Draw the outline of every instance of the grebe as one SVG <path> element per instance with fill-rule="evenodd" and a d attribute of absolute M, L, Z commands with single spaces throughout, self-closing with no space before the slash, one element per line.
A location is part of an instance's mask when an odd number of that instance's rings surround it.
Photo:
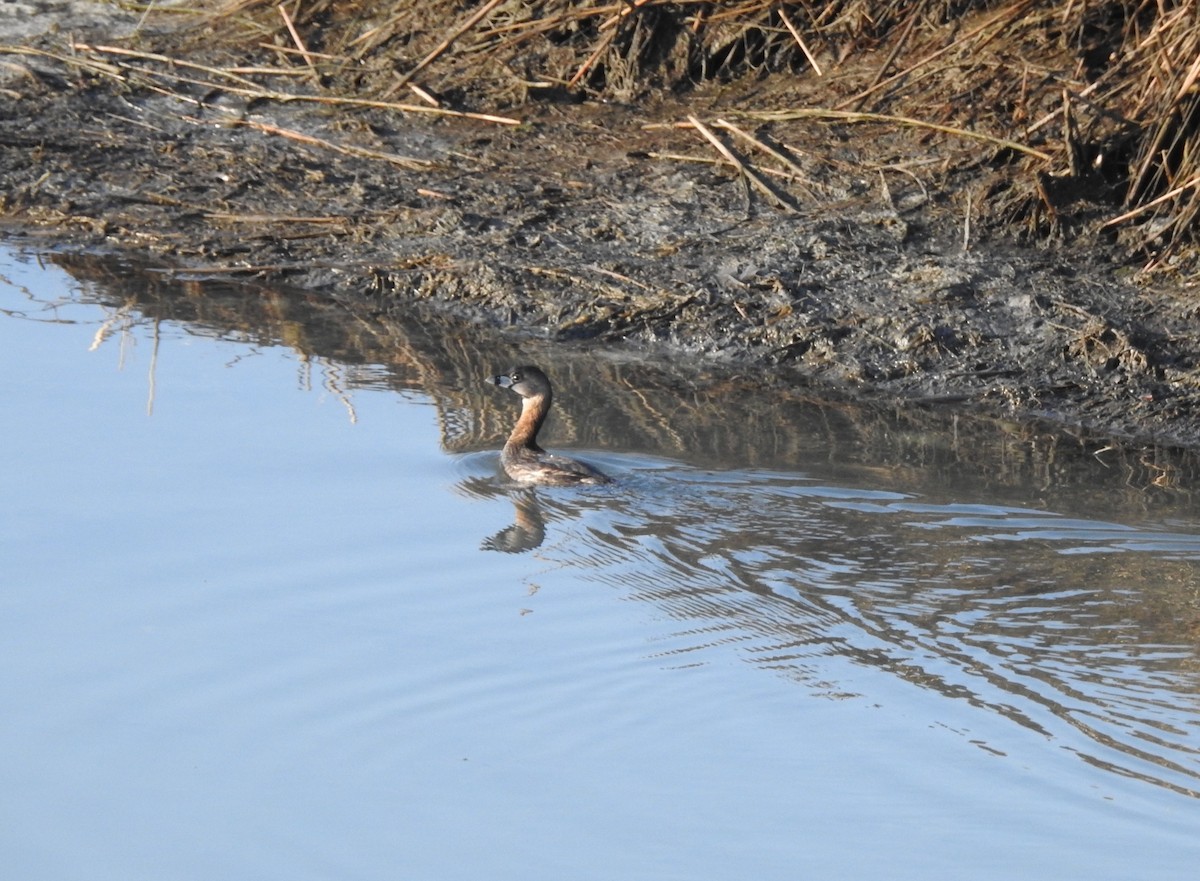
<path fill-rule="evenodd" d="M 586 463 L 548 453 L 536 444 L 537 435 L 549 411 L 552 400 L 551 382 L 540 369 L 534 366 L 514 367 L 506 373 L 494 376 L 491 380 L 497 386 L 508 388 L 522 397 L 522 412 L 501 453 L 501 464 L 512 479 L 524 483 L 550 485 L 607 484 L 612 479 Z"/>

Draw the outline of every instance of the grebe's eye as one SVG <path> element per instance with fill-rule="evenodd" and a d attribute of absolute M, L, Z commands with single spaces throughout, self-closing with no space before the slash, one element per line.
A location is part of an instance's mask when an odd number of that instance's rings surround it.
<path fill-rule="evenodd" d="M 510 374 L 510 380 L 515 383 L 521 381 L 520 375 L 516 370 Z"/>

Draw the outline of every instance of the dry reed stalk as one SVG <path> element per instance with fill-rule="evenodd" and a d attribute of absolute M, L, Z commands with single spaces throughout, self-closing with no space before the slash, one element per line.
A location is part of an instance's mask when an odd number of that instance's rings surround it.
<path fill-rule="evenodd" d="M 488 39 L 502 35 L 516 32 L 519 38 L 522 32 L 527 32 L 530 36 L 565 27 L 569 24 L 583 21 L 590 18 L 597 17 L 594 10 L 577 11 L 565 12 L 554 18 L 536 19 L 522 19 L 504 24 L 494 25 L 479 32 L 481 39 Z"/>
<path fill-rule="evenodd" d="M 759 2 L 744 3 L 711 12 L 709 20 L 715 23 L 725 21 L 749 18 L 753 15 L 768 12 L 776 0 L 759 0 Z"/>
<path fill-rule="evenodd" d="M 275 101 L 281 103 L 311 103 L 338 106 L 364 107 L 410 113 L 432 114 L 512 126 L 520 125 L 522 120 L 490 114 L 459 111 L 444 108 L 362 98 L 296 94 L 261 88 L 251 81 L 231 75 L 227 70 L 186 62 L 174 64 L 170 58 L 113 47 L 72 44 L 73 48 L 107 54 L 130 56 L 162 62 L 169 66 L 179 66 L 233 79 L 246 85 L 238 87 L 191 78 L 161 70 L 115 67 L 119 71 L 134 71 L 150 75 L 169 78 L 208 88 L 222 90 L 252 99 Z M 51 56 L 68 63 L 74 63 L 74 59 L 66 56 Z"/>
<path fill-rule="evenodd" d="M 720 117 L 716 124 L 720 127 L 731 132 L 753 146 L 780 162 L 791 173 L 785 176 L 796 178 L 806 185 L 813 185 L 813 183 L 801 168 L 789 157 L 781 151 L 754 137 L 742 129 Z M 769 173 L 770 169 L 760 169 L 765 173 Z"/>
<path fill-rule="evenodd" d="M 319 84 L 320 78 L 313 59 L 286 9 L 285 4 L 281 3 L 276 7 L 288 31 L 309 70 L 313 82 Z"/>
<path fill-rule="evenodd" d="M 291 77 L 309 77 L 309 71 L 291 68 L 257 67 L 233 67 L 225 69 L 227 73 L 240 76 L 268 76 Z"/>
<path fill-rule="evenodd" d="M 282 46 L 271 43 L 260 42 L 255 45 L 261 48 L 283 55 L 303 55 L 300 50 L 292 47 Z M 310 50 L 306 54 L 311 58 L 332 61 L 342 61 L 343 57 L 326 53 L 321 53 Z"/>
<path fill-rule="evenodd" d="M 270 124 L 242 118 L 237 118 L 235 124 L 306 144 L 323 148 L 345 155 L 350 155 L 382 161 L 411 170 L 427 170 L 437 165 L 432 161 L 401 156 L 352 145 L 339 144 L 325 139 Z"/>
<path fill-rule="evenodd" d="M 803 171 L 789 158 L 781 152 L 771 147 L 723 118 L 719 118 L 716 122 L 717 126 L 729 131 L 781 162 L 798 176 L 803 177 Z"/>
<path fill-rule="evenodd" d="M 972 200 L 972 192 L 968 189 L 966 193 L 966 203 L 964 215 L 963 233 L 961 246 L 964 253 L 970 251 L 971 226 Z"/>
<path fill-rule="evenodd" d="M 584 277 L 559 268 L 534 265 L 529 264 L 520 268 L 533 275 L 568 281 L 573 285 L 583 288 L 590 288 L 595 282 Z M 609 289 L 619 293 L 625 293 L 614 287 Z"/>
<path fill-rule="evenodd" d="M 624 274 L 620 273 L 597 266 L 593 264 L 583 267 L 597 273 L 614 279 L 634 286 L 646 291 L 654 290 L 654 288 Z"/>
<path fill-rule="evenodd" d="M 1004 20 L 1010 22 L 1025 11 L 1035 0 L 1020 0 L 1012 7 L 1006 8 L 977 27 L 890 77 L 836 104 L 834 109 L 841 110 L 852 104 L 860 104 L 867 97 L 880 89 L 901 79 L 939 57 L 963 45 L 985 31 L 993 25 Z"/>
<path fill-rule="evenodd" d="M 570 79 L 567 84 L 568 89 L 574 88 L 587 72 L 595 63 L 608 49 L 616 37 L 615 29 L 607 34 L 601 41 L 592 53 L 584 62 Z"/>
<path fill-rule="evenodd" d="M 801 61 L 821 75 L 813 49 L 837 47 L 845 78 L 864 77 L 854 94 L 831 108 L 841 113 L 870 106 L 879 113 L 838 116 L 824 109 L 791 112 L 816 118 L 908 126 L 994 145 L 1073 172 L 1081 183 L 1100 168 L 1094 203 L 1108 185 L 1125 203 L 1102 220 L 1105 224 L 1140 223 L 1163 243 L 1160 254 L 1196 235 L 1200 195 L 1192 184 L 1200 172 L 1200 0 L 997 0 L 986 5 L 938 0 L 734 0 L 472 0 L 465 17 L 432 0 L 371 4 L 365 0 L 223 0 L 207 19 L 253 47 L 259 41 L 281 56 L 278 70 L 241 65 L 222 69 L 126 49 L 130 65 L 112 64 L 114 56 L 66 59 L 45 53 L 79 72 L 129 82 L 141 75 L 161 80 L 169 75 L 153 66 L 199 77 L 177 79 L 256 98 L 376 107 L 397 112 L 435 112 L 512 125 L 519 120 L 392 103 L 401 86 L 439 62 L 457 61 L 449 79 L 487 97 L 496 71 L 510 70 L 515 78 L 578 87 L 609 64 L 622 75 L 597 88 L 657 87 L 652 72 L 670 70 L 675 84 L 755 70 L 778 71 Z M 310 74 L 327 62 L 328 83 L 348 82 L 342 97 L 295 96 L 257 85 L 246 77 L 296 77 L 284 58 L 303 59 Z M 1026 217 L 1038 190 L 1036 176 L 1011 178 L 1008 217 Z M 428 33 L 430 50 L 402 78 L 383 81 L 408 46 Z M 968 130 L 948 115 L 969 94 L 974 127 L 995 131 L 996 137 Z M 882 66 L 868 70 L 853 55 L 869 47 L 887 54 Z M 643 50 L 661 35 L 686 39 L 686 60 L 666 43 Z M 1049 211 L 1075 211 L 1052 203 L 1055 187 L 1041 188 Z M 318 53 L 307 48 L 318 40 L 331 54 Z M 728 114 L 731 120 L 777 117 Z M 776 175 L 764 166 L 753 174 Z"/>
<path fill-rule="evenodd" d="M 717 166 L 727 165 L 728 163 L 723 157 L 697 156 L 669 152 L 649 151 L 643 155 L 649 158 L 671 161 Z M 794 172 L 768 168 L 759 168 L 759 173 L 784 180 L 791 181 L 795 180 Z"/>
<path fill-rule="evenodd" d="M 505 0 L 488 0 L 488 2 L 465 21 L 449 35 L 433 50 L 429 53 L 413 68 L 405 74 L 401 75 L 393 86 L 384 93 L 385 98 L 390 97 L 398 92 L 402 88 L 418 73 L 434 61 L 453 45 L 456 41 L 477 24 Z"/>
<path fill-rule="evenodd" d="M 871 122 L 922 128 L 967 139 L 988 143 L 998 148 L 1016 151 L 1048 163 L 1053 161 L 1053 157 L 1045 152 L 1014 141 L 960 128 L 902 116 L 833 109 L 811 108 L 796 108 L 789 110 L 763 111 L 748 111 L 741 114 L 749 118 L 767 121 L 786 121 L 807 118 L 827 119 L 850 123 Z"/>
<path fill-rule="evenodd" d="M 121 66 L 95 59 L 81 59 L 41 49 L 26 46 L 0 45 L 0 54 L 29 56 L 42 58 L 58 62 L 66 66 L 124 82 Z"/>
<path fill-rule="evenodd" d="M 218 68 L 159 54 L 106 45 L 95 45 L 76 42 L 70 42 L 70 47 L 73 52 L 92 52 L 104 55 L 111 55 L 155 62 L 168 67 L 175 67 L 194 70 L 211 75 L 227 78 L 246 87 L 257 88 L 257 83 L 227 69 Z"/>
<path fill-rule="evenodd" d="M 1101 228 L 1106 228 L 1124 223 L 1156 207 L 1161 204 L 1175 199 L 1179 196 L 1193 189 L 1200 193 L 1200 174 L 1197 174 L 1185 183 L 1143 204 L 1132 210 L 1128 211 L 1101 224 Z"/>
<path fill-rule="evenodd" d="M 781 196 L 733 153 L 709 128 L 693 115 L 689 115 L 687 119 L 691 126 L 713 145 L 718 152 L 727 160 L 743 175 L 745 179 L 763 194 L 770 202 L 788 213 L 796 213 L 796 208 Z"/>
<path fill-rule="evenodd" d="M 1189 237 L 1194 243 L 1200 211 L 1200 190 L 1196 185 L 1200 177 L 1200 91 L 1196 90 L 1200 74 L 1200 20 L 1195 19 L 1194 4 L 1184 4 L 1168 15 L 1163 8 L 1146 34 L 1138 36 L 1125 64 L 1135 72 L 1141 89 L 1130 117 L 1142 123 L 1144 134 L 1139 143 L 1126 180 L 1125 205 L 1129 210 L 1105 222 L 1106 227 L 1139 218 L 1147 230 L 1141 242 L 1144 248 L 1158 238 L 1161 242 L 1156 260 L 1165 259 Z"/>
<path fill-rule="evenodd" d="M 416 84 L 411 82 L 408 85 L 409 90 L 426 103 L 433 107 L 441 107 L 440 102 L 428 92 Z"/>
<path fill-rule="evenodd" d="M 230 124 L 250 128 L 274 135 L 330 150 L 334 152 L 387 162 L 411 170 L 427 170 L 436 166 L 433 161 L 401 156 L 352 145 L 340 144 L 296 131 L 240 117 L 235 110 L 205 103 L 200 100 L 155 85 L 145 85 L 147 89 L 172 98 L 222 113 Z M 188 121 L 196 122 L 189 117 Z"/>
<path fill-rule="evenodd" d="M 351 222 L 351 218 L 344 216 L 312 216 L 257 214 L 243 214 L 220 212 L 207 212 L 204 216 L 208 219 L 222 222 L 235 223 L 266 224 L 276 223 L 293 224 L 314 224 L 318 225 L 345 224 Z"/>
<path fill-rule="evenodd" d="M 695 156 L 670 152 L 652 151 L 648 151 L 645 155 L 650 158 L 671 161 L 687 162 L 701 164 L 714 165 L 722 165 L 726 162 L 721 158 L 714 158 L 710 156 Z"/>
<path fill-rule="evenodd" d="M 1027 136 L 1037 131 L 1054 120 L 1063 112 L 1065 105 L 1060 104 L 1037 121 L 1026 128 L 1025 133 Z M 1103 80 L 1098 80 L 1072 96 L 1076 100 L 1083 100 L 1097 89 L 1101 84 Z"/>
<path fill-rule="evenodd" d="M 808 47 L 800 33 L 787 15 L 785 8 L 781 5 L 778 10 L 778 14 L 793 37 L 815 73 L 819 76 L 823 76 L 823 72 L 819 64 Z"/>
<path fill-rule="evenodd" d="M 639 9 L 648 5 L 654 5 L 654 0 L 628 0 L 627 5 L 613 7 L 603 12 L 609 16 L 598 26 L 599 33 L 615 29 L 622 20 Z M 594 10 L 599 14 L 601 10 Z"/>
<path fill-rule="evenodd" d="M 880 67 L 870 84 L 855 105 L 857 110 L 867 98 L 880 83 L 907 43 L 920 17 L 919 10 L 915 8 L 909 15 L 908 22 L 895 43 L 894 47 L 884 63 Z"/>

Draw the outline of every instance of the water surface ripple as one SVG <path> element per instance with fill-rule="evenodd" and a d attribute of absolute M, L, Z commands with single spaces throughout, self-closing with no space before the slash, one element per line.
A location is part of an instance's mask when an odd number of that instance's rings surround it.
<path fill-rule="evenodd" d="M 587 511 L 586 529 L 568 525 L 582 514 L 577 500 L 558 494 L 540 501 L 542 516 L 565 524 L 570 536 L 539 548 L 541 559 L 570 567 L 582 579 L 615 587 L 630 598 L 652 603 L 681 622 L 663 659 L 679 654 L 682 663 L 703 663 L 708 650 L 735 644 L 740 658 L 808 685 L 815 694 L 855 697 L 853 688 L 810 676 L 822 658 L 835 655 L 877 668 L 949 698 L 982 706 L 1024 727 L 1054 738 L 1087 762 L 1192 796 L 1200 795 L 1200 679 L 1194 643 L 1184 642 L 1154 603 L 1180 589 L 1194 592 L 1200 559 L 1200 526 L 1190 532 L 1063 516 L 1050 512 L 976 503 L 933 504 L 895 492 L 823 485 L 804 476 L 761 472 L 701 472 L 677 467 L 625 473 L 621 488 Z"/>

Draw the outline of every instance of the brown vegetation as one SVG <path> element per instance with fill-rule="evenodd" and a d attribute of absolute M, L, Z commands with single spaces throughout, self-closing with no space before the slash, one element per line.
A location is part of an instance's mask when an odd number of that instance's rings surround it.
<path fill-rule="evenodd" d="M 761 123 L 803 116 L 839 124 L 860 122 L 912 130 L 920 138 L 965 138 L 986 148 L 985 162 L 1008 172 L 980 195 L 1000 223 L 1043 234 L 1083 227 L 1119 230 L 1129 251 L 1159 261 L 1196 241 L 1200 203 L 1200 7 L 1195 0 L 1008 0 L 998 3 L 945 0 L 839 0 L 707 2 L 696 0 L 494 0 L 459 3 L 233 0 L 213 6 L 204 26 L 275 54 L 280 66 L 312 83 L 325 95 L 382 101 L 410 99 L 431 109 L 455 107 L 497 114 L 537 96 L 574 101 L 602 98 L 626 101 L 764 74 L 822 81 L 816 100 L 776 107 L 757 106 L 748 117 Z"/>

